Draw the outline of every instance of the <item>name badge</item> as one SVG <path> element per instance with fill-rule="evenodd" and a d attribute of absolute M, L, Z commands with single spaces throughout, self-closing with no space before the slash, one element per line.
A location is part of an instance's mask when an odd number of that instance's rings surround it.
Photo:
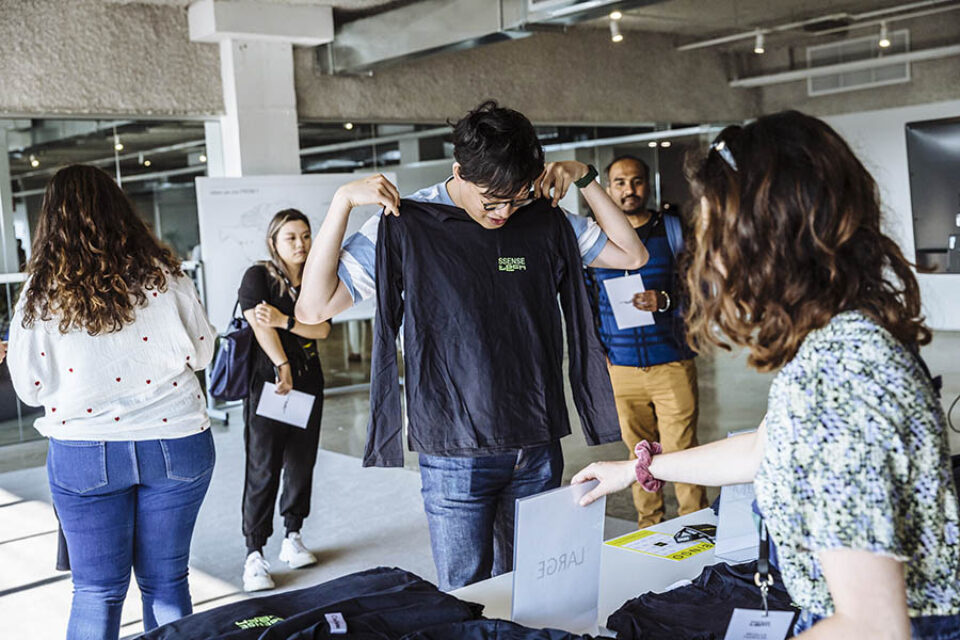
<path fill-rule="evenodd" d="M 765 614 L 763 610 L 753 610 L 736 608 L 732 616 L 723 640 L 785 640 L 794 620 L 795 613 L 790 611 L 770 611 Z"/>

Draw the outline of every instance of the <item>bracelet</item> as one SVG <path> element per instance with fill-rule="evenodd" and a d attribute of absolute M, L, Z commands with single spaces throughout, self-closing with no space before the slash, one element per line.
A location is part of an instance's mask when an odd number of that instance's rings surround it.
<path fill-rule="evenodd" d="M 288 316 L 288 319 L 286 325 L 286 330 L 291 331 L 295 328 L 296 322 L 295 316 Z"/>
<path fill-rule="evenodd" d="M 670 308 L 671 304 L 671 298 L 667 292 L 661 290 L 659 292 L 666 300 L 665 304 L 663 308 L 658 308 L 657 311 L 660 312 L 665 312 Z"/>
<path fill-rule="evenodd" d="M 662 489 L 664 482 L 655 478 L 649 471 L 649 467 L 652 462 L 653 455 L 662 454 L 662 448 L 660 444 L 655 442 L 651 443 L 645 440 L 641 440 L 635 447 L 634 452 L 637 458 L 635 469 L 637 481 L 646 492 L 657 493 Z"/>
<path fill-rule="evenodd" d="M 274 367 L 279 370 L 282 366 L 289 365 L 289 360 L 286 360 L 278 364 L 275 364 Z"/>

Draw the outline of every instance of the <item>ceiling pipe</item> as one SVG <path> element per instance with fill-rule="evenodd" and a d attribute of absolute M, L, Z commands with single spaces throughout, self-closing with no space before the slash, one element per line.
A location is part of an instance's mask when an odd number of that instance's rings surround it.
<path fill-rule="evenodd" d="M 141 154 L 154 155 L 206 145 L 206 140 L 195 140 L 149 149 L 145 149 L 120 155 L 119 158 L 120 161 L 137 158 Z M 11 177 L 14 179 L 22 179 L 54 174 L 61 167 L 57 166 L 16 174 Z M 114 156 L 86 161 L 83 164 L 102 167 L 107 166 L 115 162 Z"/>
<path fill-rule="evenodd" d="M 433 137 L 449 134 L 453 129 L 448 126 L 444 126 L 412 132 L 360 139 L 343 142 L 304 148 L 299 151 L 301 156 L 315 155 L 366 147 L 373 145 L 382 144 Z"/>
<path fill-rule="evenodd" d="M 814 67 L 772 74 L 737 79 L 729 82 L 729 86 L 736 88 L 751 88 L 789 82 L 839 73 L 865 70 L 883 66 L 937 59 L 960 55 L 960 45 L 945 46 L 890 55 L 886 55 L 882 57 Z"/>
<path fill-rule="evenodd" d="M 173 176 L 186 175 L 206 172 L 206 165 L 199 165 L 184 168 L 144 173 L 126 174 L 123 177 L 124 184 L 146 181 L 154 179 L 165 178 Z M 16 199 L 22 199 L 30 196 L 41 195 L 47 190 L 44 188 L 18 191 L 12 193 L 12 197 Z"/>
<path fill-rule="evenodd" d="M 834 20 L 843 20 L 848 19 L 852 21 L 851 25 L 819 32 L 815 35 L 824 35 L 879 24 L 881 15 L 886 22 L 898 21 L 960 9 L 960 4 L 953 0 L 925 0 L 859 14 L 839 13 L 829 14 L 809 19 L 761 28 L 767 34 L 799 30 L 812 24 Z M 757 29 L 746 31 L 678 46 L 676 51 L 688 51 L 755 39 Z M 922 9 L 936 5 L 946 5 L 949 1 L 949 5 L 923 11 L 911 11 L 915 9 Z M 900 15 L 894 15 L 902 12 L 910 12 Z"/>
<path fill-rule="evenodd" d="M 422 0 L 340 25 L 337 30 L 333 42 L 317 49 L 317 61 L 321 69 L 330 74 L 371 74 L 374 69 L 439 53 L 469 49 L 482 45 L 528 37 L 536 31 L 563 29 L 568 25 L 609 14 L 613 10 L 621 11 L 666 1 L 661 0 L 464 0 Z"/>

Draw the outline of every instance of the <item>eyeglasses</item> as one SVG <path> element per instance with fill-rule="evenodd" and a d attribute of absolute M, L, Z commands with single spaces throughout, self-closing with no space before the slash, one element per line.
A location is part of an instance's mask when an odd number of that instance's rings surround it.
<path fill-rule="evenodd" d="M 497 202 L 483 203 L 483 207 L 484 211 L 496 211 L 509 206 L 516 208 L 520 208 L 529 204 L 536 200 L 536 198 L 532 189 L 525 198 Z"/>
<path fill-rule="evenodd" d="M 716 526 L 712 525 L 692 525 L 690 526 L 685 526 L 674 535 L 674 540 L 678 543 L 682 543 L 691 542 L 695 540 L 703 540 L 715 545 L 716 530 Z"/>

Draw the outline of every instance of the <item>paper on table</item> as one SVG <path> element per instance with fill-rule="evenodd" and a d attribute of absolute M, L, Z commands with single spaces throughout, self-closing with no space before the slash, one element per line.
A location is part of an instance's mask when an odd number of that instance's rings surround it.
<path fill-rule="evenodd" d="M 282 422 L 305 430 L 316 396 L 294 390 L 285 395 L 276 394 L 276 385 L 266 381 L 256 410 L 256 414 Z"/>
<path fill-rule="evenodd" d="M 655 324 L 653 312 L 639 311 L 633 304 L 634 295 L 645 290 L 642 278 L 639 274 L 607 279 L 603 281 L 619 330 Z"/>
<path fill-rule="evenodd" d="M 714 544 L 703 540 L 698 540 L 682 543 L 675 542 L 673 535 L 644 529 L 605 542 L 606 545 L 634 551 L 653 556 L 676 561 L 681 561 L 708 550 L 714 548 Z"/>

